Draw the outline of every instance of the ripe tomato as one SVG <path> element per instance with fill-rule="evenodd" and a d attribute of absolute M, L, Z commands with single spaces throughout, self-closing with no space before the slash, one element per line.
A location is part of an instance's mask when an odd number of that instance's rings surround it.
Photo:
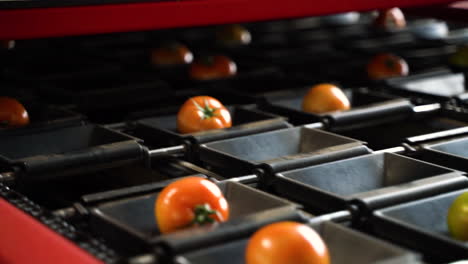
<path fill-rule="evenodd" d="M 213 97 L 205 96 L 197 96 L 189 99 L 183 104 L 178 113 L 177 118 L 177 126 L 180 133 L 192 133 L 201 131 L 231 127 L 232 125 L 231 115 L 227 109 L 223 104 Z"/>
<path fill-rule="evenodd" d="M 400 29 L 406 27 L 406 20 L 404 15 L 401 9 L 395 7 L 395 8 L 386 9 L 379 12 L 379 14 L 373 23 L 377 26 L 386 29 Z"/>
<path fill-rule="evenodd" d="M 187 177 L 172 183 L 165 187 L 158 197 L 155 206 L 155 214 L 159 229 L 163 234 L 168 233 L 194 225 L 201 225 L 216 222 L 223 222 L 228 220 L 229 216 L 229 206 L 220 189 L 212 182 L 206 179 L 198 177 Z"/>
<path fill-rule="evenodd" d="M 190 78 L 197 80 L 209 80 L 225 78 L 233 76 L 237 73 L 237 66 L 232 60 L 225 56 L 219 55 L 215 56 L 211 56 L 205 57 L 192 63 L 189 72 Z"/>
<path fill-rule="evenodd" d="M 303 111 L 313 113 L 322 113 L 329 112 L 333 111 L 346 110 L 350 109 L 350 104 L 349 100 L 342 90 L 338 87 L 332 84 L 325 84 L 319 84 L 312 87 L 305 96 L 302 103 L 302 107 Z"/>
<path fill-rule="evenodd" d="M 7 128 L 20 127 L 25 126 L 29 124 L 29 117 L 28 113 L 24 107 L 20 102 L 13 98 L 7 97 L 0 97 L 0 127 L 9 127 Z"/>
<path fill-rule="evenodd" d="M 246 250 L 246 264 L 274 264 L 278 263 L 285 264 L 330 264 L 330 259 L 327 247 L 319 235 L 313 229 L 306 225 L 294 222 L 278 222 L 262 228 L 253 235 L 249 241 Z"/>
<path fill-rule="evenodd" d="M 465 241 L 468 241 L 468 192 L 465 192 L 457 197 L 451 205 L 448 211 L 447 220 L 448 228 L 452 236 L 457 239 Z"/>
<path fill-rule="evenodd" d="M 250 44 L 252 38 L 250 32 L 245 28 L 240 25 L 234 24 L 232 25 L 228 25 L 223 27 L 217 32 L 216 37 L 218 43 L 225 46 L 233 46 L 246 45 Z"/>
<path fill-rule="evenodd" d="M 171 43 L 164 46 L 154 49 L 151 53 L 151 61 L 153 65 L 162 66 L 167 66 L 188 64 L 192 63 L 193 59 L 193 54 L 186 46 L 179 43 Z"/>
<path fill-rule="evenodd" d="M 370 79 L 377 80 L 393 77 L 403 76 L 407 76 L 409 73 L 409 69 L 408 65 L 405 60 L 395 55 L 391 54 L 380 54 L 371 59 L 371 60 L 367 66 L 367 72 Z"/>

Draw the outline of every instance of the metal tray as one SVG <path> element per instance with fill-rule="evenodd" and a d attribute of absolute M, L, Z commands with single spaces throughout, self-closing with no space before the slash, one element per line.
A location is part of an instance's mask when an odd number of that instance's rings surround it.
<path fill-rule="evenodd" d="M 303 89 L 290 90 L 279 92 L 274 92 L 265 95 L 266 103 L 260 108 L 262 109 L 288 117 L 293 124 L 300 125 L 325 120 L 328 124 L 335 125 L 340 125 L 358 122 L 361 120 L 378 119 L 401 114 L 408 114 L 412 112 L 413 105 L 410 101 L 406 99 L 380 93 L 373 92 L 366 88 L 352 89 L 344 89 L 344 92 L 351 102 L 352 109 L 345 111 L 339 111 L 322 114 L 317 114 L 307 113 L 301 110 L 302 101 L 309 88 Z"/>
<path fill-rule="evenodd" d="M 322 238 L 327 246 L 331 257 L 331 263 L 335 264 L 346 263 L 355 263 L 370 264 L 385 263 L 404 264 L 421 263 L 418 255 L 409 251 L 359 232 L 339 224 L 334 223 L 330 221 L 321 221 L 312 225 Z M 175 259 L 175 264 L 212 264 L 216 263 L 237 264 L 241 264 L 245 263 L 244 259 L 245 253 L 245 248 L 249 240 L 245 238 L 232 241 L 228 241 L 208 248 L 203 248 L 177 256 Z"/>
<path fill-rule="evenodd" d="M 415 144 L 414 139 L 423 138 L 427 135 L 438 132 L 438 137 L 443 137 L 447 134 L 451 134 L 452 129 L 464 127 L 468 124 L 466 115 L 462 115 L 456 116 L 438 108 L 431 109 L 434 105 L 425 105 L 420 107 L 429 109 L 422 111 L 416 110 L 419 106 L 414 108 L 414 112 L 406 115 L 395 115 L 380 119 L 376 119 L 368 121 L 363 121 L 352 124 L 341 126 L 330 126 L 328 129 L 333 132 L 342 135 L 350 137 L 367 142 L 370 148 L 374 150 L 380 150 L 395 147 L 405 143 Z"/>
<path fill-rule="evenodd" d="M 394 78 L 386 80 L 386 84 L 390 93 L 416 98 L 423 98 L 438 102 L 446 102 L 452 100 L 462 101 L 460 98 L 466 97 L 465 93 L 464 78 L 463 74 L 459 73 L 454 73 L 446 69 L 440 69 L 442 70 L 433 71 L 426 73 L 417 74 L 406 77 Z"/>
<path fill-rule="evenodd" d="M 424 199 L 402 204 L 376 211 L 370 220 L 369 225 L 375 233 L 382 237 L 390 240 L 423 253 L 426 260 L 430 263 L 443 263 L 468 258 L 468 245 L 464 242 L 455 240 L 449 236 L 446 222 L 446 218 L 449 207 L 455 198 L 462 193 L 468 191 L 467 189 L 466 189 L 443 194 Z"/>
<path fill-rule="evenodd" d="M 19 180 L 42 180 L 60 175 L 72 174 L 90 169 L 95 169 L 106 164 L 129 161 L 143 160 L 146 152 L 136 139 L 126 135 L 101 126 L 88 124 L 80 126 L 71 126 L 52 128 L 48 127 L 17 131 L 13 130 L 0 131 L 0 167 L 5 170 L 18 169 Z"/>
<path fill-rule="evenodd" d="M 156 117 L 141 119 L 136 122 L 136 126 L 132 133 L 137 137 L 141 138 L 148 144 L 154 147 L 162 147 L 186 144 L 189 149 L 185 155 L 192 160 L 197 159 L 198 155 L 198 148 L 200 144 L 219 140 L 226 139 L 274 130 L 292 127 L 287 123 L 285 118 L 266 113 L 259 110 L 253 105 L 248 106 L 228 106 L 227 108 L 231 114 L 233 127 L 228 128 L 205 131 L 194 133 L 184 134 L 177 132 L 177 114 L 167 115 Z"/>
<path fill-rule="evenodd" d="M 322 212 L 329 212 L 346 209 L 352 203 L 358 203 L 365 212 L 359 212 L 365 214 L 374 209 L 383 207 L 460 188 L 468 186 L 468 179 L 461 173 L 439 166 L 391 153 L 378 153 L 348 159 L 336 161 L 307 168 L 284 172 L 277 174 L 272 186 L 276 193 Z"/>
<path fill-rule="evenodd" d="M 236 172 L 246 174 L 252 173 L 255 169 L 259 169 L 263 170 L 263 176 L 272 175 L 277 172 L 308 166 L 325 162 L 366 154 L 370 151 L 362 142 L 314 128 L 317 124 L 303 126 L 285 129 L 204 144 L 200 148 L 200 157 L 202 161 L 215 168 L 220 168 L 227 169 L 231 172 Z"/>
<path fill-rule="evenodd" d="M 94 227 L 95 231 L 102 235 L 108 242 L 128 253 L 135 253 L 149 247 L 151 244 L 162 243 L 166 240 L 164 237 L 169 235 L 161 236 L 159 232 L 155 218 L 154 208 L 158 193 L 154 193 L 146 195 L 101 204 L 92 209 L 91 223 Z M 240 223 L 245 222 L 254 221 L 257 215 L 263 214 L 267 216 L 276 209 L 285 208 L 297 208 L 295 204 L 241 184 L 234 182 L 217 183 L 230 205 L 230 219 L 227 223 L 228 227 L 230 222 L 234 226 Z M 181 243 L 186 240 L 195 240 L 194 235 L 188 235 Z M 195 228 L 195 233 L 203 234 L 207 230 L 198 231 Z M 219 229 L 222 231 L 223 225 L 219 225 Z M 164 186 L 160 186 L 160 190 L 153 190 L 158 191 L 162 190 Z"/>

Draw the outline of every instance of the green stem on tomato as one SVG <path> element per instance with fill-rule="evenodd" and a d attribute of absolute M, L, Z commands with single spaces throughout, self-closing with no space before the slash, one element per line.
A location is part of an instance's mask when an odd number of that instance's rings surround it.
<path fill-rule="evenodd" d="M 195 100 L 193 101 L 198 110 L 202 112 L 203 116 L 202 119 L 208 119 L 217 116 L 217 114 L 215 113 L 219 108 L 210 107 L 208 104 L 208 103 L 205 99 L 205 102 L 204 100 L 205 106 L 200 106 Z"/>
<path fill-rule="evenodd" d="M 191 223 L 191 225 L 203 225 L 212 223 L 216 222 L 215 217 L 214 219 L 213 215 L 217 215 L 218 213 L 217 211 L 212 209 L 209 204 L 205 203 L 206 204 L 197 205 L 195 206 L 194 211 L 195 216 Z"/>

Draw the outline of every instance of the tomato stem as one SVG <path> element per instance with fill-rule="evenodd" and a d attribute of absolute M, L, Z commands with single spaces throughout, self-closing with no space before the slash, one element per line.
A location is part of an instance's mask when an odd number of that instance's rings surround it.
<path fill-rule="evenodd" d="M 192 225 L 202 225 L 206 224 L 213 223 L 216 221 L 212 216 L 212 215 L 216 215 L 219 213 L 215 210 L 213 210 L 209 204 L 205 203 L 206 204 L 197 205 L 195 206 L 194 211 L 195 216 L 192 222 Z"/>
<path fill-rule="evenodd" d="M 201 106 L 195 101 L 193 101 L 199 111 L 201 111 L 203 115 L 202 118 L 203 119 L 208 119 L 217 116 L 215 112 L 220 108 L 218 108 L 210 107 L 207 101 L 208 100 L 204 100 L 205 106 Z"/>

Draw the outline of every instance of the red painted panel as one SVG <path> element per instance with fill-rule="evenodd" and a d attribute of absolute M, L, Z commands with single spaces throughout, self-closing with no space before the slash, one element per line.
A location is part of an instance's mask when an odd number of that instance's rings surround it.
<path fill-rule="evenodd" d="M 103 264 L 98 260 L 66 239 L 56 233 L 31 217 L 2 199 L 0 199 L 0 263 L 5 264 L 45 263 L 52 264 Z"/>
<path fill-rule="evenodd" d="M 0 10 L 0 39 L 17 39 L 115 32 L 133 31 L 175 27 L 203 25 L 295 17 L 334 13 L 338 12 L 368 10 L 379 8 L 398 6 L 403 7 L 454 2 L 450 0 L 331 0 L 324 1 L 298 0 L 282 1 L 274 0 L 195 0 L 191 1 L 181 1 L 123 4 L 103 5 L 57 8 L 41 8 L 6 10 Z"/>

